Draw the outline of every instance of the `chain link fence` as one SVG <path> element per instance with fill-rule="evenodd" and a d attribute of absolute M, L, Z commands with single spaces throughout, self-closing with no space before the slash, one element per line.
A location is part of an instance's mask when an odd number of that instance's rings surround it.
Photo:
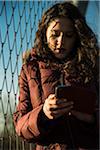
<path fill-rule="evenodd" d="M 0 150 L 30 150 L 34 149 L 34 145 L 26 143 L 27 142 L 23 141 L 19 138 L 17 136 L 15 133 L 15 129 L 14 128 L 12 115 L 15 110 L 17 104 L 18 98 L 18 91 L 19 93 L 18 86 L 18 78 L 20 73 L 20 69 L 22 64 L 22 54 L 24 50 L 30 49 L 33 45 L 35 35 L 34 35 L 37 29 L 38 23 L 44 10 L 45 10 L 53 4 L 56 2 L 54 1 L 0 1 Z"/>

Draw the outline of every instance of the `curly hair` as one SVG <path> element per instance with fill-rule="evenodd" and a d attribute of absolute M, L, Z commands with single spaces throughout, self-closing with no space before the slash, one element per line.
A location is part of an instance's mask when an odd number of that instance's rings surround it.
<path fill-rule="evenodd" d="M 48 26 L 50 22 L 56 18 L 63 17 L 65 17 L 70 19 L 73 21 L 78 37 L 77 51 L 75 55 L 72 60 L 72 62 L 66 65 L 66 71 L 70 73 L 70 74 L 74 74 L 75 72 L 74 73 L 75 67 L 80 77 L 84 82 L 88 82 L 94 78 L 94 73 L 96 76 L 97 72 L 97 63 L 98 49 L 96 36 L 87 24 L 85 19 L 80 12 L 78 8 L 71 3 L 69 2 L 64 2 L 62 3 L 58 3 L 53 6 L 46 11 L 42 17 L 42 18 L 39 24 L 38 29 L 36 33 L 36 37 L 34 43 L 34 47 L 36 50 L 37 55 L 42 58 L 50 64 L 51 62 L 56 60 L 57 59 L 53 59 L 53 57 L 48 47 L 46 39 L 46 31 Z"/>

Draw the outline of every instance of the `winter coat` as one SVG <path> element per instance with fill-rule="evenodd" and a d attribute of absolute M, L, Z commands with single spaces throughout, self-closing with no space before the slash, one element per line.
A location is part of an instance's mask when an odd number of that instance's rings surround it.
<path fill-rule="evenodd" d="M 45 100 L 49 95 L 50 94 L 55 92 L 55 87 L 60 84 L 59 79 L 60 74 L 61 73 L 57 72 L 57 69 L 48 67 L 46 63 L 44 61 L 38 60 L 35 57 L 31 58 L 29 62 L 23 64 L 20 75 L 19 82 L 19 101 L 16 112 L 14 114 L 14 121 L 17 134 L 21 137 L 29 142 L 35 143 L 36 145 L 36 150 L 49 149 L 54 150 L 67 150 L 67 148 L 74 149 L 75 147 L 79 148 L 79 147 L 88 149 L 88 148 L 92 149 L 96 149 L 98 142 L 97 131 L 96 133 L 94 122 L 93 124 L 84 122 L 77 119 L 72 115 L 70 116 L 63 116 L 57 119 L 51 120 L 48 119 L 44 113 L 42 107 L 43 109 L 43 104 Z M 65 75 L 64 79 L 66 85 L 73 85 L 77 84 L 73 78 L 69 78 L 69 75 Z M 56 73 L 56 78 L 49 80 L 52 75 L 55 71 Z M 95 86 L 90 84 L 87 87 L 92 89 L 95 90 Z M 83 101 L 87 101 L 87 97 L 86 99 Z"/>

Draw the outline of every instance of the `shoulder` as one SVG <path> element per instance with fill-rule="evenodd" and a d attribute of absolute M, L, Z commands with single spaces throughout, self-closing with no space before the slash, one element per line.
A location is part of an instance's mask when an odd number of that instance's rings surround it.
<path fill-rule="evenodd" d="M 22 65 L 21 72 L 24 72 L 25 74 L 29 74 L 29 73 L 34 71 L 35 73 L 38 68 L 38 60 L 36 55 L 34 49 L 32 49 L 30 50 L 25 51 L 22 55 Z"/>
<path fill-rule="evenodd" d="M 34 48 L 26 50 L 22 53 L 22 63 L 25 64 L 29 62 L 33 59 L 34 60 L 36 60 L 36 53 Z"/>

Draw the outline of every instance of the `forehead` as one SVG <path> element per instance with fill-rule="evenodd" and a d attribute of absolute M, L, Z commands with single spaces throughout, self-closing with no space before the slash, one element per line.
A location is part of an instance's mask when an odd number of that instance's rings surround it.
<path fill-rule="evenodd" d="M 59 30 L 63 31 L 72 30 L 74 29 L 74 25 L 72 21 L 70 19 L 66 18 L 58 18 L 54 20 L 49 23 L 48 29 L 51 30 Z"/>

